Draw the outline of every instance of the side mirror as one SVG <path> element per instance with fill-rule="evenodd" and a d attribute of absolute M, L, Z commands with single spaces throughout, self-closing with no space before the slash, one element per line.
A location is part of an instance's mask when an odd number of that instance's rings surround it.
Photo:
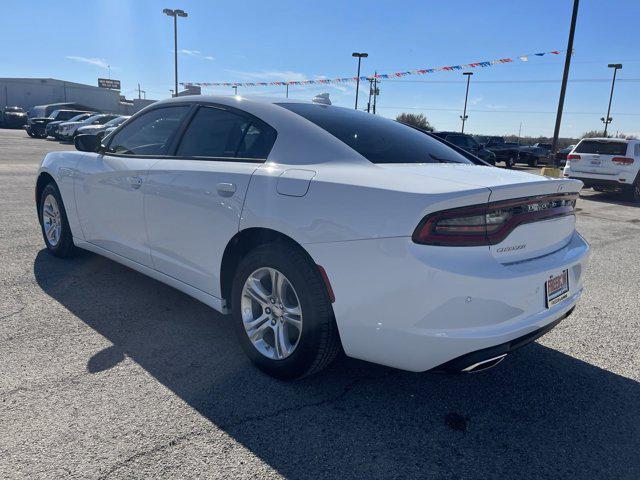
<path fill-rule="evenodd" d="M 87 134 L 81 134 L 75 136 L 74 141 L 75 148 L 80 151 L 89 152 L 97 152 L 100 148 L 100 141 L 97 135 Z"/>

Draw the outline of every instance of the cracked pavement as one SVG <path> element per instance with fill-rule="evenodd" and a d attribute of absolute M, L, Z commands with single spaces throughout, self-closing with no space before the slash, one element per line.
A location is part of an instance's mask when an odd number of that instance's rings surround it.
<path fill-rule="evenodd" d="M 579 203 L 578 227 L 593 247 L 586 283 L 587 291 L 574 314 L 541 340 L 517 352 L 491 371 L 470 375 L 414 374 L 342 358 L 320 375 L 287 384 L 265 376 L 251 366 L 234 338 L 229 319 L 179 292 L 106 259 L 87 253 L 66 261 L 46 254 L 37 224 L 33 196 L 36 169 L 45 151 L 74 148 L 51 141 L 32 139 L 20 130 L 0 130 L 0 478 L 344 478 L 640 478 L 640 296 L 640 208 L 619 201 L 615 196 L 585 192 Z"/>

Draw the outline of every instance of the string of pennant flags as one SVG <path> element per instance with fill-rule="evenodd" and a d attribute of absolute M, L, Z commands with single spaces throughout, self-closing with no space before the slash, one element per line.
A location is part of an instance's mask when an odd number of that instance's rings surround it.
<path fill-rule="evenodd" d="M 413 75 L 422 75 L 444 71 L 453 71 L 471 68 L 485 68 L 500 64 L 512 63 L 518 60 L 524 62 L 528 62 L 530 57 L 541 57 L 547 55 L 559 55 L 562 51 L 555 50 L 551 51 L 535 53 L 511 58 L 502 58 L 489 61 L 484 61 L 457 65 L 432 68 L 411 70 L 391 73 L 377 74 L 370 76 L 360 76 L 359 81 L 367 81 L 372 78 L 383 79 L 398 78 Z M 343 77 L 328 79 L 323 79 L 288 81 L 254 82 L 181 82 L 182 86 L 217 87 L 248 87 L 271 86 L 304 85 L 343 83 L 358 81 L 358 76 L 353 77 Z"/>

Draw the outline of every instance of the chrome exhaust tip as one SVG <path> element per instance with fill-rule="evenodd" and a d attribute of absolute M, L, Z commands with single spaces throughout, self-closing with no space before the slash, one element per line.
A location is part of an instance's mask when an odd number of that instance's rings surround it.
<path fill-rule="evenodd" d="M 500 363 L 506 356 L 507 354 L 505 353 L 498 356 L 487 359 L 481 361 L 468 366 L 460 371 L 466 373 L 473 373 L 482 371 L 493 367 Z"/>

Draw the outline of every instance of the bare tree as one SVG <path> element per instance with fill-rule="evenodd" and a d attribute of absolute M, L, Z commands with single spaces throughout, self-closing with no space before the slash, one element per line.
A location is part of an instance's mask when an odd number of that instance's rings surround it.
<path fill-rule="evenodd" d="M 396 121 L 408 125 L 413 126 L 422 130 L 431 132 L 434 131 L 434 127 L 430 124 L 426 117 L 422 114 L 402 113 L 396 117 Z"/>

